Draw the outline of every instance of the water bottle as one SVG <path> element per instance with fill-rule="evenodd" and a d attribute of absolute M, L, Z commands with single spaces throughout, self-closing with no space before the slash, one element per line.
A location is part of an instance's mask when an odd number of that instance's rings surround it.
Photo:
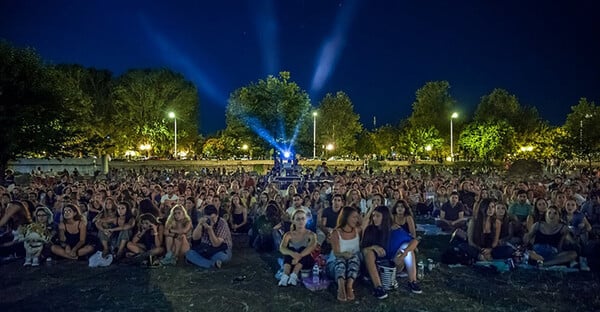
<path fill-rule="evenodd" d="M 417 275 L 418 279 L 422 279 L 424 277 L 425 265 L 423 261 L 422 260 L 418 262 L 418 266 Z"/>
<path fill-rule="evenodd" d="M 312 283 L 314 284 L 318 284 L 320 281 L 319 274 L 320 270 L 318 265 L 319 264 L 315 263 L 312 270 Z"/>
<path fill-rule="evenodd" d="M 527 265 L 529 265 L 529 253 L 530 252 L 526 251 L 524 252 L 523 253 L 523 263 Z"/>
<path fill-rule="evenodd" d="M 428 272 L 432 272 L 435 267 L 435 265 L 433 259 L 429 258 L 428 257 L 427 262 L 428 262 L 427 267 Z"/>

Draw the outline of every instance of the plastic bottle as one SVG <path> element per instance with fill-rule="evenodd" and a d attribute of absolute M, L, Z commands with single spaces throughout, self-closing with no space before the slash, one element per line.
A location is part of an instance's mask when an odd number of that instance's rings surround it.
<path fill-rule="evenodd" d="M 418 262 L 418 268 L 417 273 L 418 279 L 422 279 L 424 277 L 425 265 L 423 261 L 422 260 Z"/>
<path fill-rule="evenodd" d="M 318 284 L 320 281 L 319 273 L 320 271 L 319 267 L 317 263 L 315 263 L 312 270 L 312 280 L 313 284 Z"/>

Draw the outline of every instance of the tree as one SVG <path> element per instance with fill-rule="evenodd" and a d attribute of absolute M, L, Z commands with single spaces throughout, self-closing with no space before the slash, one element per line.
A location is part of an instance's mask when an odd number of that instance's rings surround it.
<path fill-rule="evenodd" d="M 334 95 L 328 94 L 323 98 L 319 105 L 318 112 L 319 112 L 317 129 L 318 141 L 324 144 L 332 143 L 335 147 L 334 154 L 341 155 L 348 155 L 355 151 L 357 136 L 362 130 L 362 125 L 359 120 L 360 116 L 354 112 L 353 104 L 350 99 L 345 93 L 340 91 Z"/>
<path fill-rule="evenodd" d="M 65 104 L 75 117 L 72 127 L 78 134 L 77 140 L 72 142 L 68 148 L 78 154 L 96 154 L 100 156 L 108 149 L 112 147 L 109 139 L 119 129 L 115 127 L 115 115 L 114 102 L 111 95 L 113 83 L 111 71 L 83 67 L 76 64 L 64 64 L 56 66 L 57 78 L 60 82 L 58 87 L 66 94 Z"/>
<path fill-rule="evenodd" d="M 375 137 L 373 133 L 363 128 L 361 132 L 357 137 L 357 142 L 356 146 L 355 151 L 358 156 L 366 156 L 371 155 L 377 152 L 373 137 Z"/>
<path fill-rule="evenodd" d="M 31 49 L 14 47 L 5 41 L 0 41 L 0 123 L 2 127 L 0 134 L 0 182 L 3 182 L 6 167 L 9 160 L 26 155 L 36 155 L 48 157 L 55 156 L 62 156 L 66 153 L 64 147 L 74 135 L 69 129 L 69 125 L 73 118 L 65 107 L 64 97 L 57 85 L 56 74 L 52 68 L 45 65 L 37 53 Z"/>
<path fill-rule="evenodd" d="M 373 130 L 372 136 L 372 140 L 375 146 L 376 154 L 381 156 L 386 157 L 390 156 L 396 147 L 398 140 L 398 129 L 388 124 Z"/>
<path fill-rule="evenodd" d="M 449 127 L 450 117 L 456 105 L 456 103 L 449 94 L 450 84 L 446 81 L 436 81 L 432 82 L 428 82 L 421 88 L 416 91 L 416 99 L 412 106 L 413 110 L 412 115 L 409 117 L 409 121 L 412 126 L 421 127 L 433 126 L 439 133 L 441 137 L 449 137 L 450 130 Z"/>
<path fill-rule="evenodd" d="M 411 125 L 404 128 L 399 137 L 398 147 L 401 152 L 412 157 L 418 156 L 423 157 L 436 154 L 439 155 L 442 148 L 444 140 L 439 136 L 439 132 L 432 126 L 428 127 L 416 127 Z"/>
<path fill-rule="evenodd" d="M 512 140 L 514 133 L 514 129 L 504 121 L 494 123 L 490 122 L 486 123 L 479 123 L 475 122 L 470 124 L 460 133 L 459 144 L 464 153 L 467 158 L 476 158 L 485 161 L 491 161 L 495 159 L 503 159 L 506 154 L 513 150 L 513 144 Z"/>
<path fill-rule="evenodd" d="M 600 152 L 600 107 L 596 106 L 594 102 L 590 102 L 585 98 L 581 98 L 577 105 L 571 107 L 571 113 L 568 114 L 564 125 L 564 128 L 568 134 L 569 139 L 566 143 L 572 155 L 578 155 L 582 158 L 587 158 L 590 163 L 594 154 Z"/>
<path fill-rule="evenodd" d="M 509 125 L 514 128 L 517 133 L 522 133 L 536 131 L 540 125 L 541 121 L 537 110 L 533 107 L 522 107 L 516 96 L 508 93 L 506 90 L 496 88 L 488 95 L 483 96 L 476 110 L 474 117 L 474 121 L 480 123 L 488 123 L 505 122 Z"/>
<path fill-rule="evenodd" d="M 310 113 L 311 107 L 308 95 L 295 83 L 290 81 L 290 74 L 286 72 L 281 72 L 278 77 L 269 76 L 265 79 L 237 89 L 230 96 L 226 112 L 226 119 L 227 127 L 225 131 L 229 137 L 248 138 L 248 144 L 265 152 L 274 147 L 281 151 L 293 145 L 296 151 L 307 154 L 312 152 L 312 136 L 308 126 L 312 120 Z"/>
<path fill-rule="evenodd" d="M 166 69 L 147 69 L 143 70 L 131 70 L 119 77 L 113 90 L 116 110 L 112 112 L 114 122 L 117 126 L 117 130 L 112 138 L 121 151 L 125 149 L 137 149 L 141 143 L 150 143 L 154 151 L 163 154 L 170 154 L 174 138 L 174 120 L 168 117 L 169 112 L 174 112 L 177 120 L 177 135 L 178 143 L 182 146 L 191 146 L 196 141 L 198 133 L 197 128 L 198 94 L 195 86 L 181 75 Z"/>

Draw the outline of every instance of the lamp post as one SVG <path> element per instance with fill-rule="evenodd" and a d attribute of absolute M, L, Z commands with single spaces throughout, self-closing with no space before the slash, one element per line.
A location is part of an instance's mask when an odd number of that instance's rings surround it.
<path fill-rule="evenodd" d="M 175 119 L 174 120 L 174 156 L 176 160 L 177 158 L 177 121 L 176 116 L 174 112 L 169 112 L 169 118 Z"/>
<path fill-rule="evenodd" d="M 454 119 L 458 117 L 458 113 L 454 112 L 451 116 L 450 123 L 450 144 L 451 152 L 451 161 L 454 162 L 453 145 L 453 119 Z"/>
<path fill-rule="evenodd" d="M 316 111 L 312 113 L 313 117 L 313 160 L 316 159 L 316 119 L 317 113 Z"/>

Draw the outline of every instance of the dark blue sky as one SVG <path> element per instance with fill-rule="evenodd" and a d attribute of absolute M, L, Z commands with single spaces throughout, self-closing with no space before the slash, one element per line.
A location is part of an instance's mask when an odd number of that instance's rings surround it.
<path fill-rule="evenodd" d="M 364 125 L 371 129 L 374 115 L 379 123 L 396 123 L 410 114 L 415 91 L 428 81 L 448 80 L 452 86 L 451 94 L 459 103 L 459 111 L 472 114 L 481 96 L 497 87 L 506 89 L 517 96 L 522 104 L 537 106 L 543 118 L 556 125 L 564 123 L 565 117 L 582 96 L 600 102 L 600 34 L 598 1 L 440 1 L 392 1 L 374 0 L 330 1 L 324 0 L 172 1 L 157 3 L 145 1 L 31 1 L 2 0 L 0 6 L 0 36 L 18 46 L 35 47 L 43 58 L 52 63 L 77 63 L 85 66 L 108 69 L 117 75 L 131 68 L 168 67 L 183 74 L 197 85 L 200 96 L 200 131 L 208 134 L 225 127 L 224 111 L 229 93 L 237 88 L 284 70 L 291 72 L 292 79 L 310 94 L 312 103 L 315 107 L 324 94 L 341 90 L 349 95 Z"/>

